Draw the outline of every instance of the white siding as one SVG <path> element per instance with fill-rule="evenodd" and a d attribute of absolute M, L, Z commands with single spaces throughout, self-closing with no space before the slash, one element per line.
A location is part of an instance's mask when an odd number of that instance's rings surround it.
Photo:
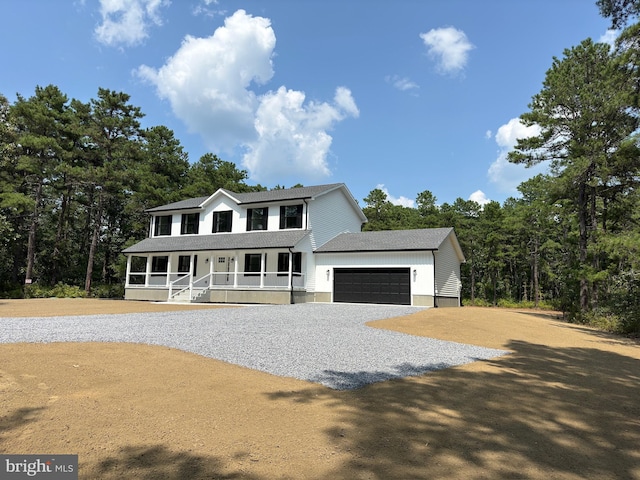
<path fill-rule="evenodd" d="M 451 235 L 443 241 L 435 255 L 436 267 L 436 283 L 438 291 L 438 296 L 453 297 L 458 297 L 459 293 L 460 279 L 460 260 L 453 245 Z"/>
<path fill-rule="evenodd" d="M 345 195 L 343 189 L 336 189 L 309 202 L 309 227 L 312 231 L 312 244 L 314 248 L 318 248 L 337 235 L 344 232 L 360 232 L 362 223 L 361 219 Z"/>
<path fill-rule="evenodd" d="M 208 205 L 205 208 L 204 212 L 201 213 L 201 226 L 200 234 L 211 234 L 213 230 L 213 212 L 218 211 L 233 211 L 232 218 L 232 233 L 240 233 L 246 231 L 246 211 L 243 219 L 241 214 L 242 210 L 233 200 L 221 195 Z"/>
<path fill-rule="evenodd" d="M 409 268 L 411 281 L 411 295 L 433 295 L 434 289 L 433 258 L 430 251 L 422 252 L 404 252 L 356 253 L 338 253 L 316 254 L 315 287 L 315 292 L 332 292 L 333 286 L 333 269 L 346 267 L 351 268 L 383 267 L 396 268 Z"/>

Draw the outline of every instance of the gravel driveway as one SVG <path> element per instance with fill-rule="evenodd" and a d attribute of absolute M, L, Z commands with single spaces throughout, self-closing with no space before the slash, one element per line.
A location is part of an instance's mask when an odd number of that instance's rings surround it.
<path fill-rule="evenodd" d="M 1 318 L 0 343 L 33 342 L 128 342 L 167 346 L 280 376 L 291 377 L 318 383 L 337 390 L 358 388 L 367 384 L 399 377 L 405 377 L 503 355 L 510 352 L 415 336 L 367 327 L 364 322 L 410 314 L 420 309 L 415 307 L 342 304 L 308 304 L 268 306 L 248 306 L 237 308 L 154 313 L 101 315 L 41 318 Z"/>

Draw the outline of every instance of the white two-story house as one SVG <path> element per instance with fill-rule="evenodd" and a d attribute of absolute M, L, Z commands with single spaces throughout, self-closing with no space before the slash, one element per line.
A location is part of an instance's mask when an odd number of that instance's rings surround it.
<path fill-rule="evenodd" d="M 334 184 L 238 194 L 221 188 L 211 196 L 190 199 L 147 210 L 151 216 L 149 237 L 123 251 L 127 258 L 125 298 L 131 300 L 231 303 L 266 303 L 279 304 L 309 302 L 389 303 L 422 306 L 460 306 L 460 265 L 464 257 L 452 228 L 375 232 L 360 232 L 366 217 L 345 185 Z"/>

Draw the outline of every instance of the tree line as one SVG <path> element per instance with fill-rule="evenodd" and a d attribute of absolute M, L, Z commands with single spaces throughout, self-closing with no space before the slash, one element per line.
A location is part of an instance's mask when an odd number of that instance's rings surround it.
<path fill-rule="evenodd" d="M 539 135 L 519 140 L 508 161 L 529 166 L 546 163 L 549 173 L 532 178 L 519 186 L 520 197 L 483 205 L 459 198 L 452 204 L 437 205 L 435 196 L 428 190 L 417 195 L 415 209 L 392 205 L 381 190 L 372 190 L 366 200 L 365 212 L 371 221 L 365 228 L 373 230 L 451 226 L 455 228 L 467 260 L 463 267 L 463 296 L 469 303 L 531 302 L 536 306 L 544 301 L 568 314 L 570 319 L 595 324 L 610 330 L 640 333 L 640 199 L 637 188 L 640 181 L 640 24 L 634 24 L 622 30 L 614 47 L 588 39 L 576 46 L 565 50 L 562 58 L 554 58 L 544 80 L 542 90 L 533 96 L 529 109 L 519 117 L 524 126 L 539 126 Z M 640 2 L 627 0 L 599 0 L 597 4 L 603 15 L 612 19 L 612 26 L 618 28 L 640 13 Z"/>
<path fill-rule="evenodd" d="M 54 285 L 60 283 L 81 286 L 88 294 L 96 282 L 102 285 L 119 285 L 123 282 L 124 264 L 122 249 L 146 236 L 148 225 L 145 209 L 191 197 L 209 195 L 220 187 L 242 192 L 264 189 L 246 184 L 247 172 L 211 154 L 206 154 L 192 164 L 171 130 L 163 126 L 141 129 L 142 112 L 139 107 L 131 105 L 127 94 L 100 88 L 95 98 L 86 103 L 67 97 L 57 86 L 36 87 L 34 95 L 26 99 L 19 94 L 13 104 L 0 95 L 0 277 L 3 291 L 15 290 L 22 284 Z"/>
<path fill-rule="evenodd" d="M 520 119 L 526 125 L 538 125 L 539 135 L 519 140 L 508 160 L 529 166 L 545 162 L 550 170 L 519 185 L 520 196 L 484 205 L 460 198 L 441 205 L 428 189 L 417 195 L 415 209 L 391 204 L 383 191 L 374 188 L 364 200 L 367 230 L 454 227 L 467 260 L 462 268 L 464 300 L 473 304 L 508 304 L 526 301 L 537 307 L 543 302 L 567 313 L 570 319 L 597 324 L 612 330 L 640 333 L 640 200 L 637 189 L 640 178 L 640 23 L 624 28 L 614 47 L 588 40 L 565 51 L 562 58 L 554 58 L 540 90 Z M 88 293 L 102 285 L 123 287 L 125 261 L 120 251 L 149 234 L 145 209 L 191 197 L 209 195 L 220 187 L 240 192 L 264 190 L 261 185 L 247 185 L 248 172 L 209 153 L 192 163 L 171 130 L 163 126 L 141 128 L 143 114 L 126 93 L 101 88 L 89 103 L 69 98 L 57 86 L 38 87 L 28 99 L 19 95 L 13 104 L 0 94 L 0 291 L 23 295 L 25 285 L 76 285 Z M 640 2 L 625 0 L 598 0 L 599 9 L 619 28 L 640 12 Z"/>

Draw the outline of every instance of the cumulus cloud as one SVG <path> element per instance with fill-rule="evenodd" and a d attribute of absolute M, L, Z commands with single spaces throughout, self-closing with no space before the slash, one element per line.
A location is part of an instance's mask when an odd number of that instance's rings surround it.
<path fill-rule="evenodd" d="M 94 29 L 94 35 L 99 42 L 108 46 L 116 46 L 120 45 L 131 46 L 139 44 L 148 37 L 148 30 L 150 25 L 162 25 L 162 19 L 160 15 L 161 8 L 166 7 L 170 4 L 170 0 L 100 0 L 100 13 L 103 21 Z"/>
<path fill-rule="evenodd" d="M 385 77 L 385 81 L 391 85 L 398 90 L 403 91 L 410 91 L 419 89 L 419 85 L 406 77 L 401 77 L 397 75 L 393 75 Z"/>
<path fill-rule="evenodd" d="M 386 195 L 388 201 L 395 205 L 399 205 L 404 207 L 413 208 L 415 207 L 415 201 L 404 196 L 396 197 L 390 194 L 387 188 L 382 184 L 377 184 L 376 189 L 383 191 Z"/>
<path fill-rule="evenodd" d="M 201 3 L 196 4 L 192 9 L 192 13 L 196 16 L 201 15 L 212 17 L 219 15 L 224 15 L 225 11 L 218 8 L 219 0 L 201 0 Z"/>
<path fill-rule="evenodd" d="M 540 127 L 536 125 L 530 126 L 526 126 L 521 123 L 520 119 L 514 118 L 499 128 L 495 136 L 496 142 L 499 148 L 497 158 L 490 166 L 488 172 L 489 179 L 492 183 L 496 184 L 500 191 L 511 194 L 516 194 L 518 185 L 524 181 L 538 174 L 546 171 L 546 166 L 541 164 L 530 168 L 521 165 L 510 163 L 507 158 L 508 154 L 514 148 L 519 138 L 526 138 L 540 134 Z"/>
<path fill-rule="evenodd" d="M 159 97 L 169 101 L 175 114 L 194 132 L 199 134 L 212 151 L 230 151 L 237 147 L 244 151 L 243 166 L 247 168 L 252 179 L 259 181 L 279 180 L 282 173 L 310 179 L 326 176 L 331 173 L 327 161 L 332 140 L 328 132 L 339 122 L 348 117 L 358 117 L 359 110 L 349 88 L 337 87 L 333 100 L 329 102 L 307 101 L 304 92 L 281 87 L 263 94 L 255 94 L 255 86 L 266 84 L 274 76 L 273 61 L 276 38 L 269 19 L 251 16 L 242 9 L 224 20 L 224 25 L 216 29 L 212 36 L 204 38 L 186 37 L 179 49 L 162 67 L 155 69 L 144 65 L 138 68 L 137 75 L 156 86 Z"/>
<path fill-rule="evenodd" d="M 258 135 L 255 140 L 246 143 L 247 151 L 243 159 L 243 164 L 251 173 L 252 178 L 263 181 L 273 181 L 286 176 L 301 176 L 307 178 L 317 178 L 329 176 L 331 172 L 326 159 L 333 139 L 327 132 L 338 122 L 349 116 L 357 117 L 359 112 L 349 90 L 343 87 L 337 89 L 332 103 L 305 102 L 305 94 L 299 91 L 289 90 L 282 86 L 275 92 L 269 92 L 260 98 L 260 103 L 255 116 L 255 129 Z"/>
<path fill-rule="evenodd" d="M 609 44 L 612 48 L 615 46 L 615 42 L 620 32 L 619 30 L 615 29 L 609 29 L 599 38 L 598 42 L 600 43 L 604 43 Z"/>
<path fill-rule="evenodd" d="M 272 60 L 276 39 L 268 19 L 249 15 L 244 10 L 239 10 L 230 17 L 210 37 L 202 38 L 187 36 L 178 50 L 161 68 L 156 69 L 143 65 L 137 71 L 138 75 L 155 85 L 159 96 L 169 101 L 176 116 L 186 123 L 190 131 L 201 134 L 210 150 L 230 149 L 237 144 L 255 140 L 256 134 L 253 124 L 259 101 L 254 92 L 249 89 L 252 83 L 263 84 L 269 81 L 274 74 Z"/>
<path fill-rule="evenodd" d="M 474 192 L 469 196 L 468 200 L 474 201 L 480 205 L 483 206 L 490 202 L 491 201 L 482 190 L 478 190 Z"/>
<path fill-rule="evenodd" d="M 476 47 L 468 40 L 464 32 L 453 27 L 442 27 L 444 28 L 433 29 L 425 33 L 421 33 L 420 37 L 423 41 L 427 49 L 429 56 L 436 61 L 436 70 L 442 74 L 450 74 L 454 75 L 463 71 L 467 64 L 469 52 Z"/>

